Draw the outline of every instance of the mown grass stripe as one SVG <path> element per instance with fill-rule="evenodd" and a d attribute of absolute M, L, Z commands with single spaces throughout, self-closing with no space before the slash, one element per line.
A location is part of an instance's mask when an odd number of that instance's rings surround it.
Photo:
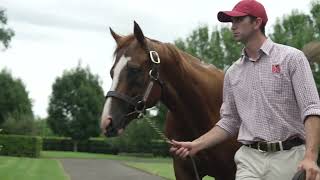
<path fill-rule="evenodd" d="M 44 180 L 42 179 L 51 180 L 69 180 L 68 176 L 66 176 L 64 171 L 63 169 L 57 160 L 49 159 L 40 159 L 24 158 L 12 157 L 0 156 L 0 179 L 9 180 L 18 180 L 16 179 L 25 180 Z"/>

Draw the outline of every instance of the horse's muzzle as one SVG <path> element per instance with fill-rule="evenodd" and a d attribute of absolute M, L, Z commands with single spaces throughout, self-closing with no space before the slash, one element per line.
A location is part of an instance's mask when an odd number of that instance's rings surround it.
<path fill-rule="evenodd" d="M 107 137 L 114 137 L 118 136 L 118 130 L 112 126 L 112 121 L 106 129 L 106 133 L 104 135 Z"/>

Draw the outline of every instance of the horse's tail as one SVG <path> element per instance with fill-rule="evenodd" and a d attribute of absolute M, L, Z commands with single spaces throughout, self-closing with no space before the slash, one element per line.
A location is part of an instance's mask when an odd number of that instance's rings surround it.
<path fill-rule="evenodd" d="M 320 41 L 314 41 L 307 43 L 303 48 L 302 50 L 306 56 L 310 63 L 320 63 Z"/>

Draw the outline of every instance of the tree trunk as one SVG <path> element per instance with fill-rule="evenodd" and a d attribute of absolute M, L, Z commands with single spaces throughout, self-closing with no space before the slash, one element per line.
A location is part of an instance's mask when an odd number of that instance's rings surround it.
<path fill-rule="evenodd" d="M 77 152 L 78 150 L 78 141 L 74 140 L 73 143 L 73 152 Z"/>

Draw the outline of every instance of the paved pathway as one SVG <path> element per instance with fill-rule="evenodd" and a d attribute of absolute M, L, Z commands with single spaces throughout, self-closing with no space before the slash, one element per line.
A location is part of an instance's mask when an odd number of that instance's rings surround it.
<path fill-rule="evenodd" d="M 101 159 L 59 159 L 63 166 L 66 173 L 70 176 L 71 180 L 164 180 L 163 178 L 156 176 L 151 175 L 133 168 L 130 168 L 116 161 Z"/>

